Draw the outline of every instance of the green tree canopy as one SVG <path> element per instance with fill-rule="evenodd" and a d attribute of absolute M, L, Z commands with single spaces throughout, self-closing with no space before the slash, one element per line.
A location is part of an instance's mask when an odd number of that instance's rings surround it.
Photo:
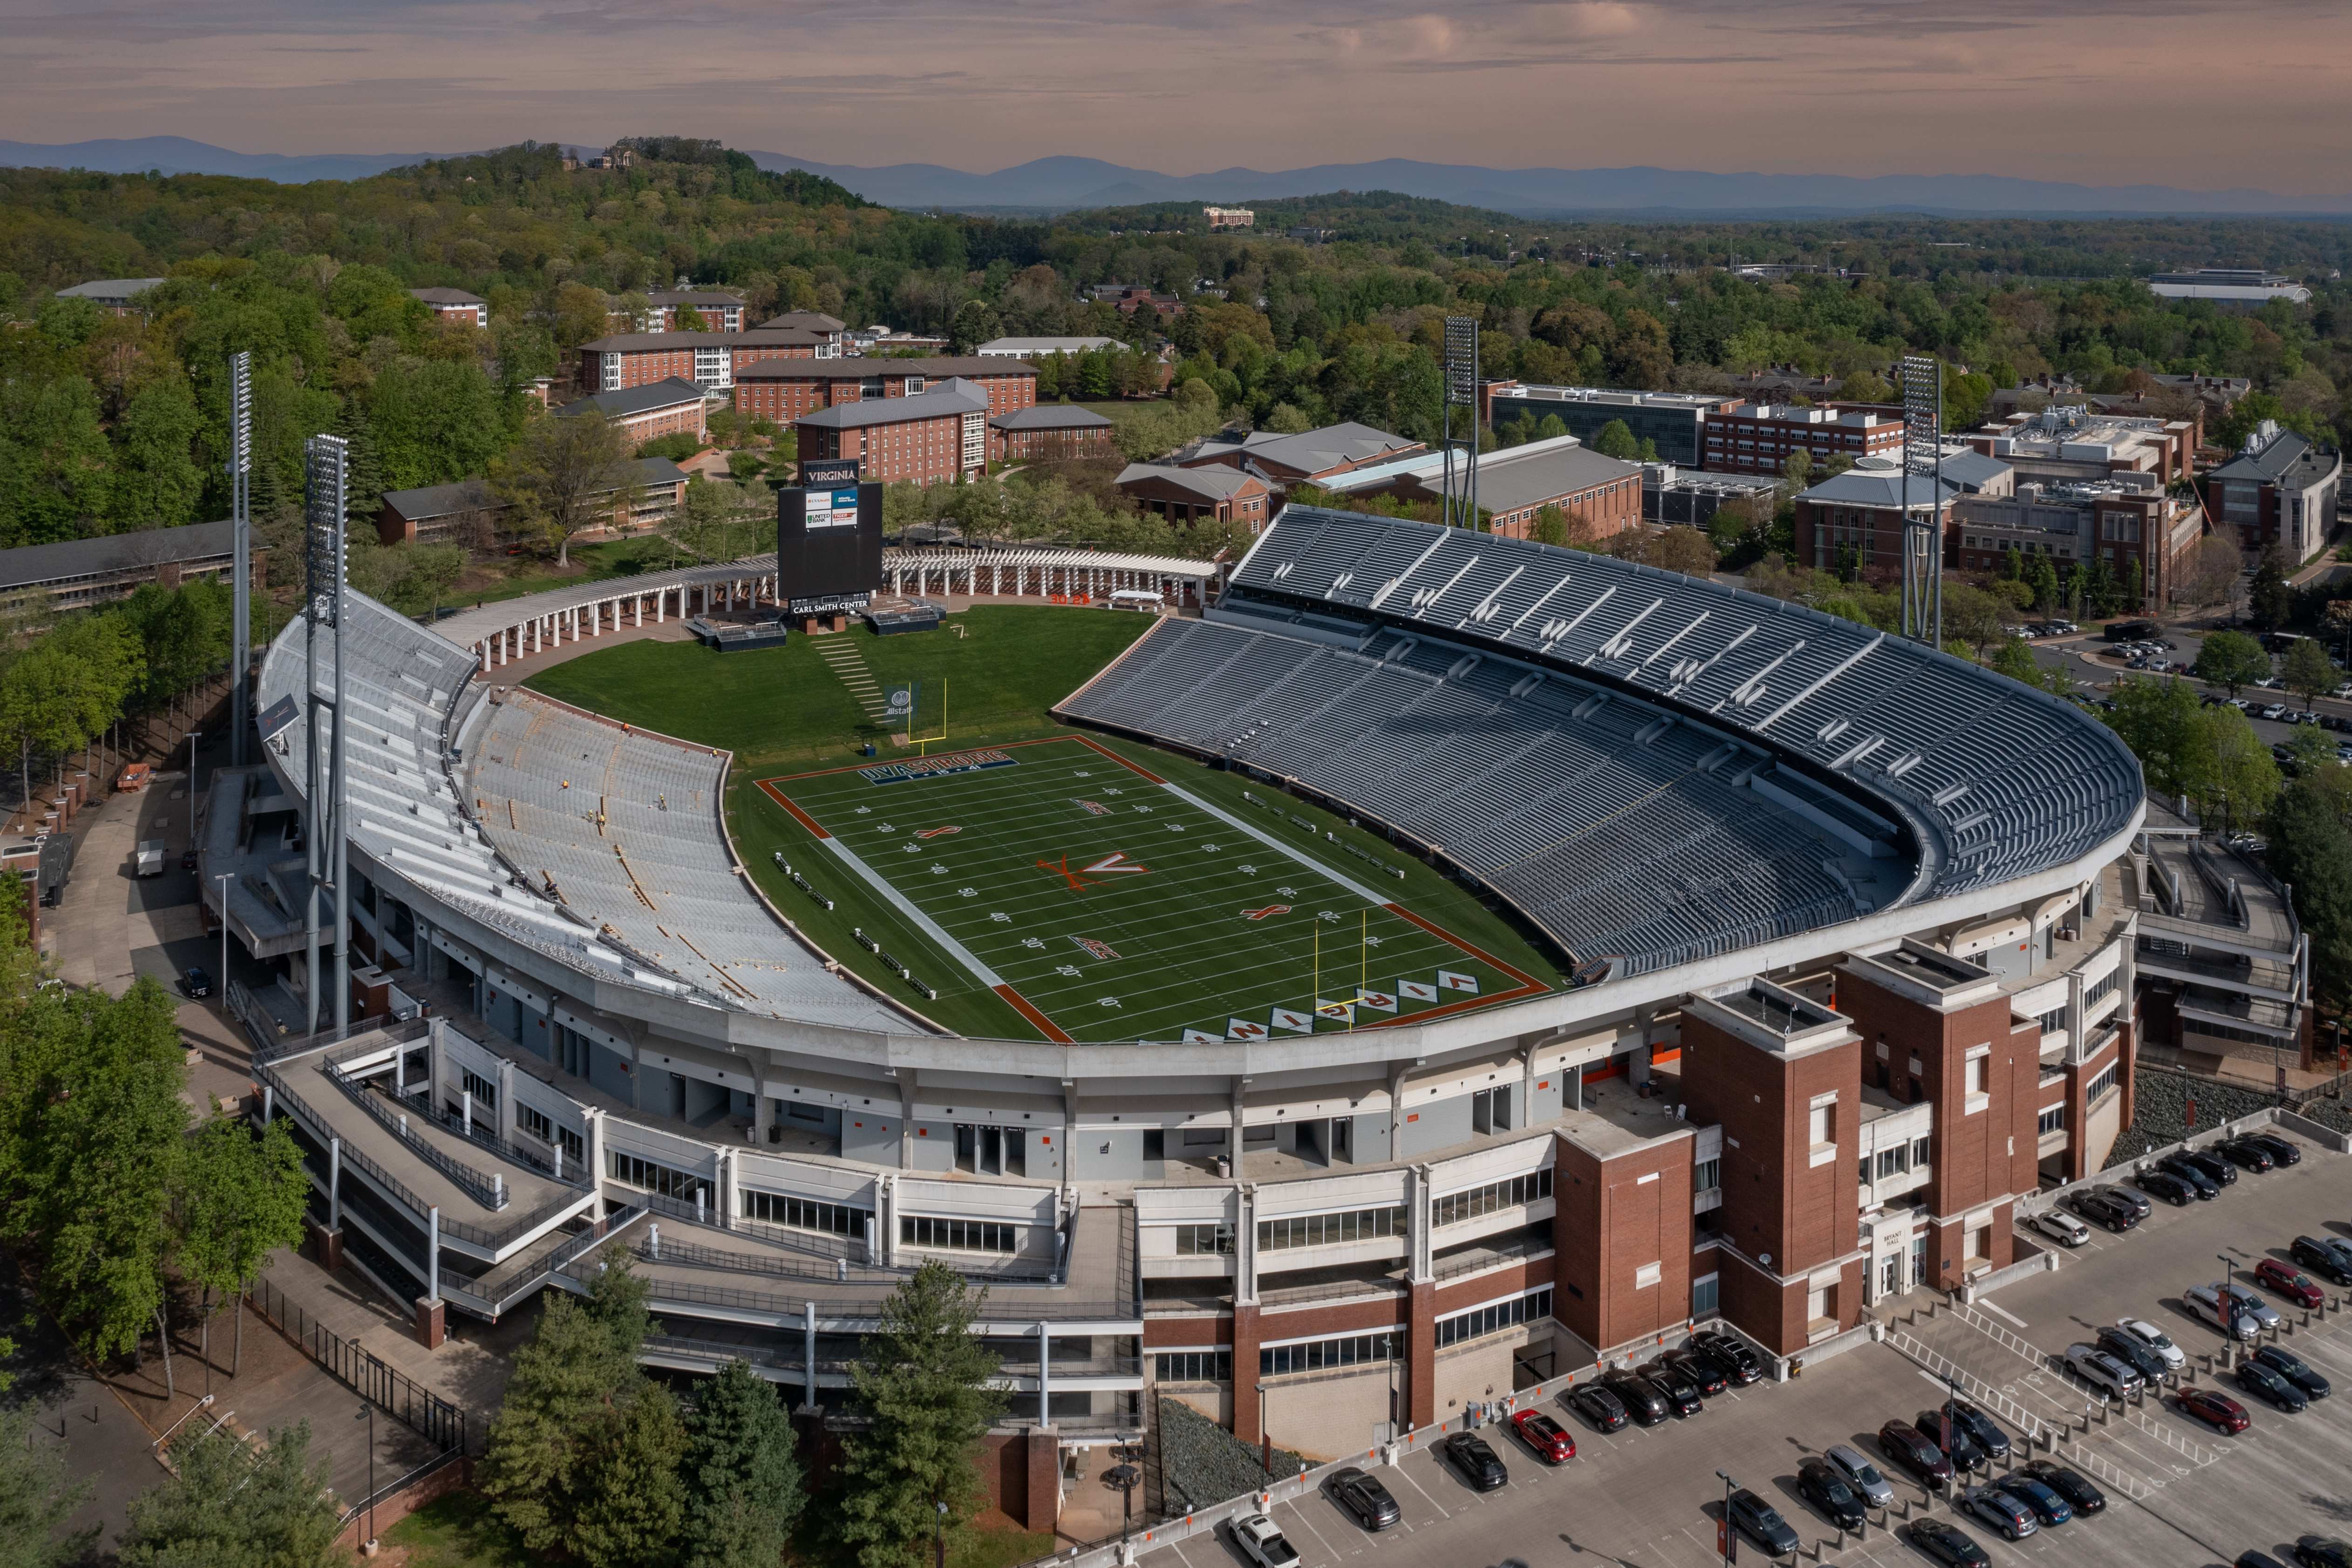
<path fill-rule="evenodd" d="M 118 1558 L 123 1568 L 327 1568 L 345 1556 L 336 1544 L 342 1528 L 326 1463 L 310 1459 L 310 1429 L 307 1422 L 271 1430 L 257 1453 L 232 1435 L 189 1436 L 173 1442 L 170 1455 L 176 1473 L 131 1501 Z"/>
<path fill-rule="evenodd" d="M 2242 686 L 2252 685 L 2272 674 L 2272 659 L 2258 639 L 2245 632 L 2225 630 L 2208 634 L 2203 640 L 2192 672 L 2201 680 L 2226 687 L 2233 698 Z"/>
<path fill-rule="evenodd" d="M 2305 699 L 2307 710 L 2318 695 L 2332 692 L 2342 682 L 2342 674 L 2319 642 L 2306 638 L 2291 644 L 2280 673 L 2284 689 Z"/>
<path fill-rule="evenodd" d="M 794 1433 L 775 1384 L 756 1375 L 744 1362 L 732 1361 L 696 1390 L 683 1472 L 688 1495 L 684 1538 L 688 1544 L 685 1568 L 773 1568 L 782 1555 L 803 1502 Z"/>
<path fill-rule="evenodd" d="M 1633 461 L 1639 458 L 1640 445 L 1624 420 L 1612 418 L 1591 441 L 1591 449 L 1604 455 L 1625 461 Z"/>

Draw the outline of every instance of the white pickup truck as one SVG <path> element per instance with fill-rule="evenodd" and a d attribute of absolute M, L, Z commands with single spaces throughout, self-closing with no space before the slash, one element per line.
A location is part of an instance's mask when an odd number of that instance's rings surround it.
<path fill-rule="evenodd" d="M 145 841 L 138 843 L 135 850 L 135 875 L 141 878 L 162 875 L 164 872 L 168 848 L 163 841 Z"/>

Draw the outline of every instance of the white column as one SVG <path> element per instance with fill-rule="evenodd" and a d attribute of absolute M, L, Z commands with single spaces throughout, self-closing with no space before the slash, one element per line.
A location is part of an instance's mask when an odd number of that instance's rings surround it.
<path fill-rule="evenodd" d="M 488 674 L 490 668 L 490 653 L 488 642 L 485 640 L 476 645 L 480 673 Z"/>
<path fill-rule="evenodd" d="M 426 1298 L 428 1301 L 439 1301 L 439 1263 L 438 1259 L 441 1211 L 438 1205 L 430 1207 L 428 1213 L 427 1286 Z"/>
<path fill-rule="evenodd" d="M 330 1169 L 329 1177 L 330 1219 L 329 1229 L 341 1230 L 340 1174 L 341 1159 L 341 1140 L 338 1136 L 330 1138 Z"/>

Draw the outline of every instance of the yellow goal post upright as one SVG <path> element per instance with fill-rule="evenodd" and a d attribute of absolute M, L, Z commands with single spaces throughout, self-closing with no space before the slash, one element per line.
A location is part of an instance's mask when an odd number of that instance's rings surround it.
<path fill-rule="evenodd" d="M 943 675 L 940 682 L 939 729 L 936 734 L 919 735 L 914 733 L 919 715 L 911 710 L 919 703 L 919 683 L 915 687 L 915 704 L 911 705 L 908 718 L 908 740 L 918 745 L 919 756 L 927 755 L 928 745 L 934 742 L 944 742 L 948 735 L 948 680 Z"/>

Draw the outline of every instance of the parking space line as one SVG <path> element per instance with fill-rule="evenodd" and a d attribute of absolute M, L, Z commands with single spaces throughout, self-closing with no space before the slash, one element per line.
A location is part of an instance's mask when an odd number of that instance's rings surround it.
<path fill-rule="evenodd" d="M 1306 1517 L 1303 1509 L 1294 1507 L 1293 1511 L 1297 1518 L 1297 1522 L 1317 1540 L 1327 1554 L 1337 1555 L 1328 1541 L 1321 1535 Z"/>
<path fill-rule="evenodd" d="M 1196 1565 L 1192 1564 L 1189 1557 L 1183 1552 L 1181 1542 L 1171 1542 L 1169 1548 L 1176 1553 L 1180 1560 L 1185 1564 L 1185 1568 L 1196 1568 Z"/>
<path fill-rule="evenodd" d="M 1399 1476 L 1436 1510 L 1442 1518 L 1451 1520 L 1451 1513 L 1412 1479 L 1408 1469 L 1403 1465 L 1396 1466 Z"/>
<path fill-rule="evenodd" d="M 1980 1298 L 1978 1304 L 2020 1329 L 2027 1328 L 2029 1324 L 2023 1320 L 2011 1313 L 1989 1298 Z"/>

